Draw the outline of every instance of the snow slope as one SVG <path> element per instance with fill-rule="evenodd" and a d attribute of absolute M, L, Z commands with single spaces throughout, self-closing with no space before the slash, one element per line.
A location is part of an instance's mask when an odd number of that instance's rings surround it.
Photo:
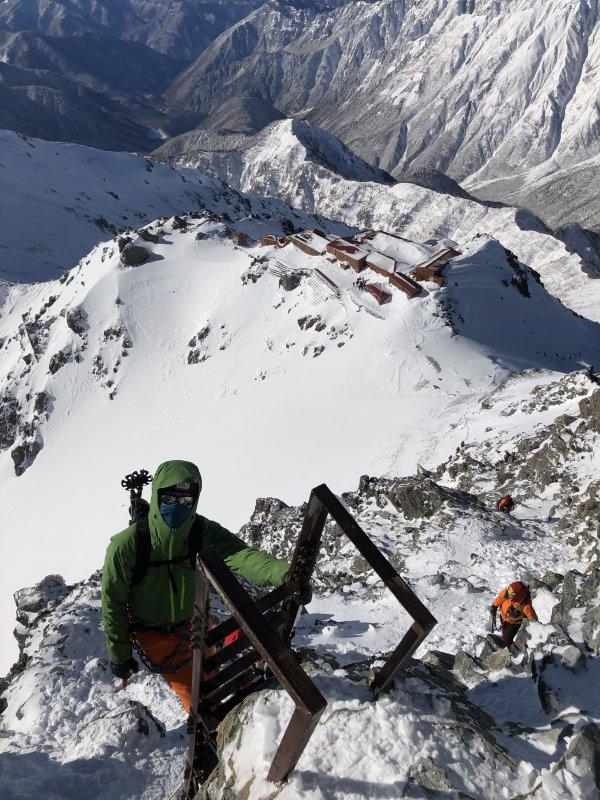
<path fill-rule="evenodd" d="M 30 139 L 4 130 L 0 135 L 0 217 L 2 228 L 0 247 L 0 279 L 11 281 L 36 281 L 55 277 L 70 268 L 98 242 L 112 238 L 116 233 L 166 215 L 201 207 L 228 211 L 234 215 L 250 202 L 255 205 L 255 214 L 287 216 L 294 225 L 327 224 L 322 220 L 312 220 L 284 208 L 281 202 L 273 201 L 258 202 L 240 198 L 238 193 L 196 171 L 173 169 L 133 154 L 114 153 L 81 146 Z"/>
<path fill-rule="evenodd" d="M 137 467 L 152 469 L 165 458 L 184 457 L 198 462 L 204 475 L 203 511 L 235 529 L 245 520 L 257 496 L 274 495 L 299 503 L 313 486 L 325 480 L 341 492 L 365 471 L 398 475 L 415 470 L 416 463 L 437 464 L 457 442 L 447 434 L 451 424 L 464 429 L 475 402 L 513 372 L 537 366 L 563 373 L 600 360 L 598 325 L 572 314 L 492 239 L 481 236 L 460 245 L 464 254 L 452 264 L 445 290 L 429 285 L 415 301 L 394 290 L 392 303 L 380 308 L 355 288 L 352 276 L 321 258 L 311 258 L 289 247 L 283 250 L 234 247 L 226 236 L 225 222 L 200 212 L 183 224 L 174 219 L 149 226 L 158 243 L 136 240 L 153 254 L 141 267 L 123 267 L 116 242 L 103 243 L 59 281 L 6 287 L 0 318 L 0 360 L 5 414 L 1 431 L 5 450 L 0 456 L 0 497 L 5 513 L 5 536 L 17 529 L 25 544 L 18 568 L 3 562 L 3 631 L 11 624 L 10 593 L 44 571 L 63 572 L 69 581 L 90 572 L 101 561 L 108 535 L 124 525 L 126 501 L 119 477 Z M 307 273 L 293 291 L 286 291 L 266 268 L 277 259 Z M 310 273 L 316 265 L 338 285 L 338 296 L 324 296 Z M 233 226 L 256 235 L 276 223 L 249 217 Z M 55 479 L 67 464 L 68 468 L 69 513 Z M 524 281 L 531 296 L 521 295 Z M 15 478 L 13 460 L 22 474 Z"/>
<path fill-rule="evenodd" d="M 576 312 L 595 320 L 600 320 L 600 255 L 598 250 L 576 227 L 562 238 L 553 235 L 531 214 L 513 208 L 481 203 L 458 194 L 441 192 L 410 183 L 401 183 L 391 186 L 382 185 L 380 177 L 375 183 L 367 170 L 357 171 L 354 155 L 327 133 L 311 126 L 309 137 L 306 132 L 307 122 L 300 131 L 295 120 L 287 120 L 273 125 L 255 139 L 230 142 L 232 150 L 201 137 L 200 143 L 191 133 L 159 149 L 158 155 L 172 160 L 175 165 L 199 168 L 244 191 L 278 196 L 293 206 L 321 213 L 357 226 L 381 228 L 418 241 L 448 238 L 461 242 L 477 234 L 492 235 L 516 254 L 521 261 L 539 272 L 548 290 Z M 335 153 L 338 158 L 316 158 L 315 153 Z"/>

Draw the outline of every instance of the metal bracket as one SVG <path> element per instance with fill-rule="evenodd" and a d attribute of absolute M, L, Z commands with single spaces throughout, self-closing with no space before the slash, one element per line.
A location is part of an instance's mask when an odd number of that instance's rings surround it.
<path fill-rule="evenodd" d="M 290 574 L 302 587 L 309 581 L 318 557 L 323 531 L 328 515 L 332 517 L 401 605 L 413 619 L 413 623 L 382 668 L 377 673 L 371 687 L 375 695 L 389 688 L 401 667 L 410 657 L 436 624 L 436 620 L 356 521 L 346 507 L 324 483 L 312 490 L 300 535 L 292 559 Z M 295 615 L 299 607 L 291 599 L 285 607 Z M 289 637 L 291 626 L 286 632 Z"/>

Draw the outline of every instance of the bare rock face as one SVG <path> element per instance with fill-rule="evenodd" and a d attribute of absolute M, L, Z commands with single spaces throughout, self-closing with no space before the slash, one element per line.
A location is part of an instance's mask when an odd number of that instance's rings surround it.
<path fill-rule="evenodd" d="M 43 444 L 37 437 L 36 439 L 26 440 L 12 449 L 11 453 L 11 457 L 13 461 L 15 473 L 18 476 L 22 475 L 28 467 L 33 461 L 42 449 Z"/>
<path fill-rule="evenodd" d="M 456 656 L 453 669 L 466 683 L 470 685 L 480 683 L 485 680 L 485 676 L 481 672 L 486 669 L 484 663 L 478 658 L 463 650 L 459 650 Z"/>
<path fill-rule="evenodd" d="M 573 645 L 569 645 L 565 649 L 561 657 L 561 665 L 574 672 L 581 671 L 586 669 L 586 660 L 581 650 Z"/>
<path fill-rule="evenodd" d="M 150 252 L 145 248 L 139 245 L 129 244 L 122 249 L 121 258 L 122 262 L 128 266 L 138 266 L 146 262 L 150 257 Z"/>
<path fill-rule="evenodd" d="M 143 240 L 147 242 L 157 244 L 159 241 L 159 236 L 146 229 L 142 228 L 138 231 L 139 237 Z"/>
<path fill-rule="evenodd" d="M 492 671 L 497 671 L 511 667 L 512 661 L 510 651 L 506 647 L 489 654 L 482 659 L 486 667 Z"/>
<path fill-rule="evenodd" d="M 287 272 L 279 278 L 279 286 L 285 291 L 292 291 L 298 287 L 301 282 L 301 276 L 297 273 L 291 272 Z"/>
<path fill-rule="evenodd" d="M 587 610 L 582 619 L 582 631 L 585 642 L 592 650 L 596 655 L 600 655 L 600 606 Z"/>
<path fill-rule="evenodd" d="M 1 400 L 3 414 L 0 417 L 0 451 L 9 448 L 14 444 L 18 431 L 19 413 L 20 408 L 16 398 L 5 395 Z"/>

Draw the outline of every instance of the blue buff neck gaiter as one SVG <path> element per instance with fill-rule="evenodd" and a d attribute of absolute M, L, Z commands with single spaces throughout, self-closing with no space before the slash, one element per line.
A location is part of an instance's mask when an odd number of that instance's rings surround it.
<path fill-rule="evenodd" d="M 166 524 L 173 529 L 179 528 L 189 516 L 191 509 L 182 505 L 179 502 L 174 504 L 159 504 L 159 510 L 161 515 Z"/>

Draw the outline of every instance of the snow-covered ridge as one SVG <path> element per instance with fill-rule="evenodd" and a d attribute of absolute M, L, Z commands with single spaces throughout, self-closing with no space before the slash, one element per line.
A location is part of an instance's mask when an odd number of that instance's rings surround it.
<path fill-rule="evenodd" d="M 79 145 L 30 139 L 8 131 L 0 131 L 0 218 L 2 222 L 2 240 L 0 248 L 0 279 L 7 281 L 48 280 L 71 268 L 98 242 L 113 238 L 120 231 L 150 222 L 161 216 L 201 208 L 242 218 L 249 216 L 287 218 L 291 226 L 326 225 L 325 221 L 310 218 L 286 208 L 281 201 L 244 197 L 221 183 L 196 170 L 176 170 L 138 155 L 97 150 Z"/>
<path fill-rule="evenodd" d="M 401 3 L 388 0 L 376 3 L 350 2 L 330 10 L 311 4 L 267 3 L 226 31 L 175 80 L 167 93 L 171 107 L 206 114 L 202 127 L 217 127 L 221 107 L 250 96 L 266 108 L 290 117 L 300 116 L 338 136 L 364 159 L 396 175 L 425 168 L 437 169 L 462 182 L 468 178 L 470 191 L 487 182 L 519 176 L 524 196 L 528 195 L 527 171 L 541 165 L 550 173 L 565 170 L 571 174 L 577 194 L 594 204 L 593 171 L 578 170 L 587 160 L 599 156 L 599 107 L 595 89 L 600 55 L 599 17 L 597 0 L 469 0 L 453 3 L 437 0 Z M 562 221 L 579 221 L 578 203 L 563 212 Z M 529 195 L 537 213 L 543 214 L 545 197 Z M 503 199 L 499 182 L 495 199 Z M 519 195 L 515 180 L 512 195 Z"/>
<path fill-rule="evenodd" d="M 243 167 L 259 158 L 264 163 L 270 162 L 272 171 L 276 173 L 284 171 L 286 167 L 293 170 L 301 159 L 322 167 L 348 180 L 359 181 L 370 181 L 386 184 L 394 183 L 393 178 L 386 172 L 374 167 L 359 157 L 334 136 L 304 120 L 292 119 L 272 123 L 255 135 L 229 134 L 198 129 L 173 138 L 154 151 L 153 156 L 171 163 L 206 164 L 212 153 L 216 153 L 215 168 L 221 167 L 221 177 L 230 185 L 235 186 L 239 184 Z"/>
<path fill-rule="evenodd" d="M 405 183 L 388 186 L 352 172 L 352 161 L 343 169 L 331 167 L 316 158 L 290 120 L 271 125 L 267 133 L 245 142 L 233 138 L 229 145 L 239 150 L 224 149 L 214 138 L 204 137 L 200 148 L 192 135 L 163 149 L 158 153 L 172 158 L 172 163 L 186 167 L 196 167 L 245 192 L 275 195 L 295 207 L 329 216 L 359 227 L 381 228 L 418 241 L 449 239 L 463 241 L 479 234 L 494 236 L 521 261 L 539 272 L 547 288 L 573 310 L 592 319 L 600 320 L 600 258 L 596 245 L 575 227 L 562 236 L 554 235 L 532 214 L 514 208 L 482 203 L 456 193 L 442 193 L 420 185 Z M 328 148 L 335 148 L 335 139 L 313 128 L 312 138 L 329 139 Z M 352 151 L 337 149 L 345 158 Z M 204 150 L 210 144 L 212 151 Z"/>

